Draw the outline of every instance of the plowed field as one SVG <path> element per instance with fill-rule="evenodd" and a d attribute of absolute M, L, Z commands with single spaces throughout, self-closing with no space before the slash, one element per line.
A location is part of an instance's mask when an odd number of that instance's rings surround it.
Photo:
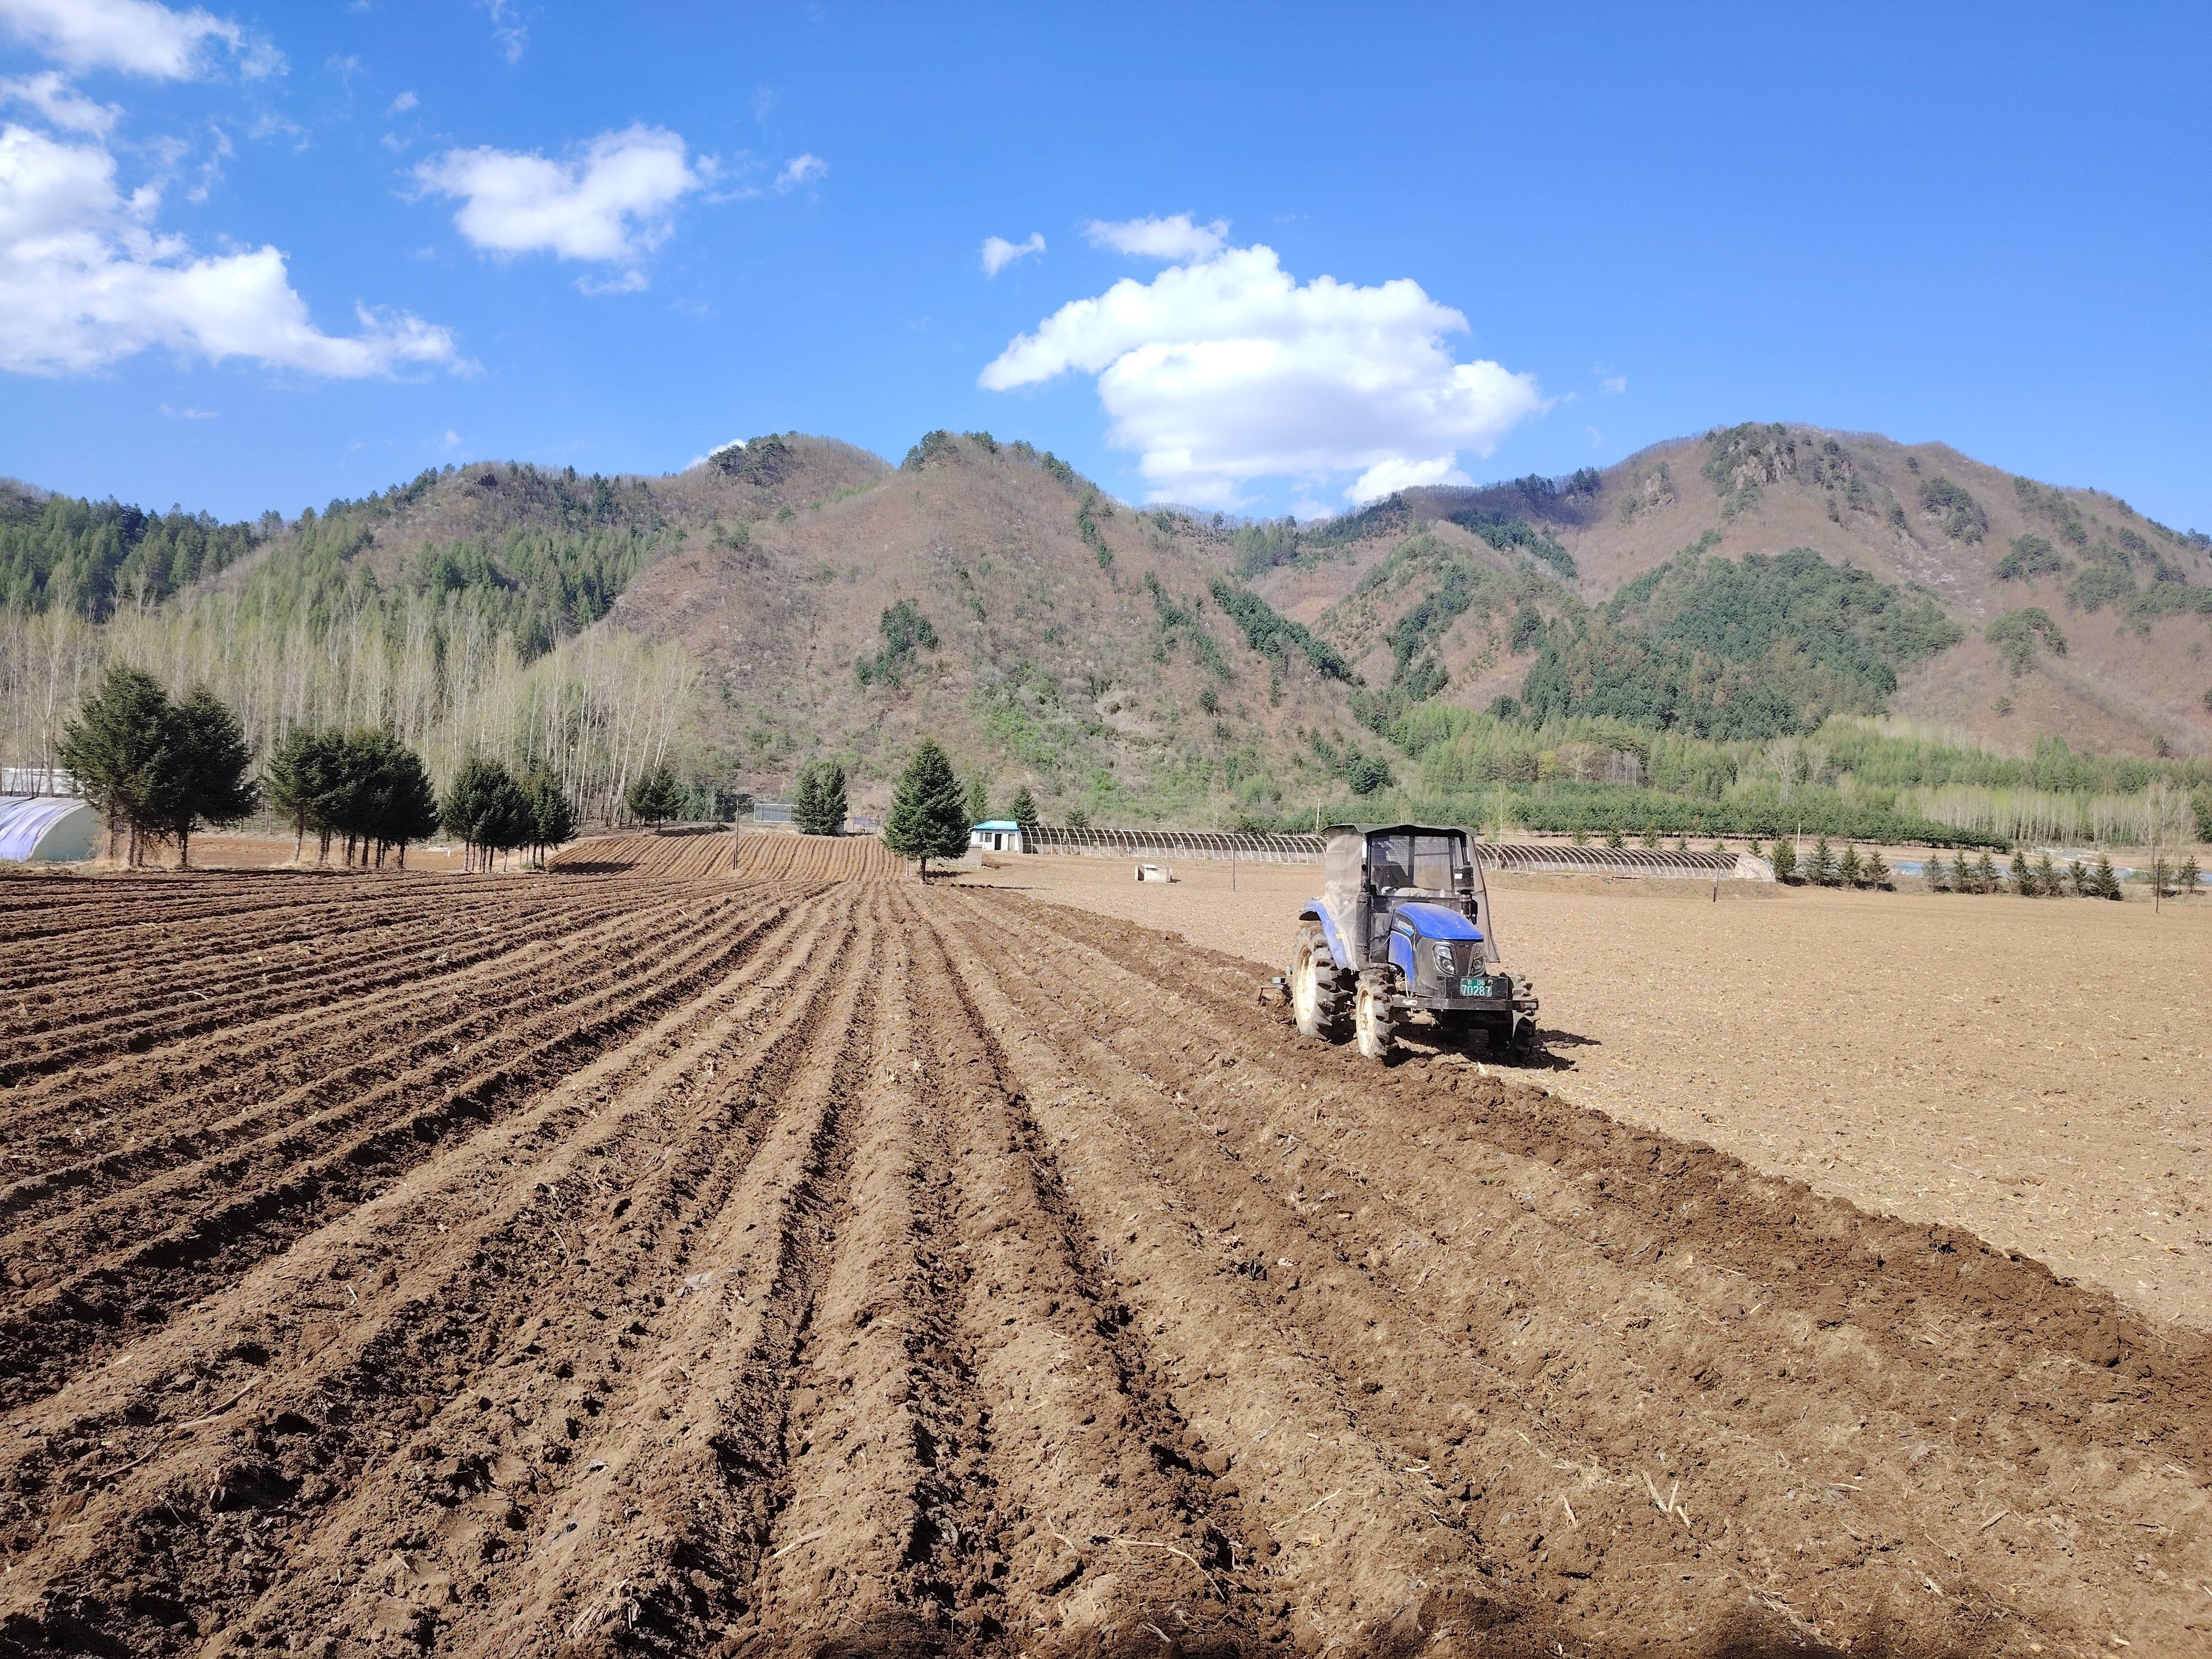
<path fill-rule="evenodd" d="M 703 833 L 637 834 L 604 837 L 578 843 L 555 855 L 554 866 L 568 872 L 625 872 L 657 876 L 701 878 L 731 873 L 748 879 L 850 880 L 885 879 L 902 872 L 905 866 L 873 836 L 827 837 L 765 830 L 737 834 L 734 860 L 731 830 Z"/>
<path fill-rule="evenodd" d="M 219 876 L 169 882 L 0 882 L 0 1652 L 445 1654 L 1932 1652 L 2202 1654 L 2212 1642 L 2206 1484 L 2212 1401 L 2203 1346 L 1955 1231 L 1886 1221 L 1443 1056 L 1381 1070 L 1295 1038 L 1249 963 L 1012 895 L 886 882 L 687 879 L 582 872 L 525 878 Z"/>

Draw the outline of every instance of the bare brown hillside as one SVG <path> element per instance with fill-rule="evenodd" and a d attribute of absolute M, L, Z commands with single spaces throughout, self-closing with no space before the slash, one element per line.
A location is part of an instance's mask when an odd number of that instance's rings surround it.
<path fill-rule="evenodd" d="M 1743 426 L 1655 446 L 1601 472 L 1580 475 L 1564 489 L 1541 481 L 1407 492 L 1405 532 L 1425 527 L 1465 547 L 1480 544 L 1445 520 L 1470 513 L 1521 521 L 1553 538 L 1573 559 L 1574 580 L 1558 579 L 1561 593 L 1598 604 L 1640 574 L 1691 548 L 1728 557 L 1802 547 L 1928 593 L 1966 630 L 1966 640 L 1910 673 L 1893 700 L 1893 712 L 1965 728 L 1997 746 L 2022 748 L 2046 731 L 2092 747 L 2148 753 L 2161 738 L 2180 753 L 2212 753 L 2212 614 L 2194 608 L 2212 573 L 2205 544 L 2151 521 L 2107 493 L 2023 481 L 1941 444 L 1903 445 L 1885 437 L 1776 424 Z M 1370 664 L 1365 643 L 1395 616 L 1387 595 L 1357 591 L 1403 542 L 1387 532 L 1282 564 L 1255 580 L 1261 592 Z M 1510 686 L 1527 662 L 1508 650 L 1503 618 L 1471 612 L 1455 623 L 1443 653 L 1454 701 L 1480 703 Z M 1997 617 L 2031 605 L 2046 611 L 2064 635 L 2065 653 L 2042 651 L 2018 674 L 1983 635 Z M 1542 561 L 1513 552 L 1486 556 L 1487 564 L 1544 571 Z M 2162 615 L 2144 601 L 2164 582 L 2175 604 Z M 1421 592 L 1417 582 L 1399 585 L 1404 605 Z"/>
<path fill-rule="evenodd" d="M 1356 740 L 1346 684 L 1321 677 L 1303 659 L 1257 652 L 1208 592 L 1226 563 L 1214 546 L 1117 504 L 1036 452 L 972 438 L 945 439 L 910 465 L 763 520 L 700 531 L 635 580 L 611 619 L 624 628 L 684 642 L 699 655 L 717 690 L 720 720 L 751 773 L 769 787 L 817 756 L 842 756 L 854 769 L 856 806 L 881 805 L 891 776 L 920 736 L 938 737 L 963 771 L 988 774 L 1000 797 L 1028 781 L 1053 811 L 1195 810 L 1214 789 L 1243 787 L 1250 805 L 1271 810 L 1285 783 L 1327 766 L 1298 728 L 1317 729 L 1332 749 Z"/>

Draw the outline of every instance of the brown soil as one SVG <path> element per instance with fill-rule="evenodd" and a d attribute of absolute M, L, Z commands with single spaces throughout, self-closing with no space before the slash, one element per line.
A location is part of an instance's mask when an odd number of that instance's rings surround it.
<path fill-rule="evenodd" d="M 251 876 L 0 885 L 0 1117 L 8 1162 L 1 1194 L 0 1652 L 674 1653 L 2200 1653 L 2212 1628 L 2203 1492 L 2212 1407 L 2202 1344 L 1951 1227 L 1887 1220 L 1445 1056 L 1376 1068 L 1295 1037 L 1247 961 L 1016 894 L 875 883 L 558 873 L 510 878 Z"/>
<path fill-rule="evenodd" d="M 685 830 L 600 837 L 577 842 L 554 855 L 553 865 L 562 872 L 629 872 L 655 876 L 702 878 L 732 874 L 745 879 L 846 880 L 888 879 L 908 868 L 874 836 L 813 836 L 774 830 Z"/>

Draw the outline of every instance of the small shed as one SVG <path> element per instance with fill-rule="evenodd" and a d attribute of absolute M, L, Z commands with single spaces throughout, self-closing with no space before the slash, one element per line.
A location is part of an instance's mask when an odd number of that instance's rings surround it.
<path fill-rule="evenodd" d="M 975 824 L 971 830 L 969 845 L 973 850 L 1003 853 L 1021 853 L 1026 851 L 1021 825 L 1012 820 L 991 820 Z"/>
<path fill-rule="evenodd" d="M 92 859 L 99 849 L 102 821 L 87 801 L 73 797 L 0 798 L 0 861 L 72 862 Z"/>

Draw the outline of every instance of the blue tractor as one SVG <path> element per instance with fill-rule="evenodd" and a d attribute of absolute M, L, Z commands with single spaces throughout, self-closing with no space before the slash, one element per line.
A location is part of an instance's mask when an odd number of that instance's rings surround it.
<path fill-rule="evenodd" d="M 1424 1017 L 1444 1039 L 1482 1030 L 1512 1052 L 1526 1054 L 1535 1046 L 1538 1004 L 1533 983 L 1503 971 L 1485 883 L 1463 830 L 1410 824 L 1330 826 L 1323 838 L 1323 893 L 1304 908 L 1288 979 L 1292 1013 L 1302 1034 L 1338 1042 L 1353 1037 L 1364 1056 L 1388 1060 L 1407 1021 Z"/>

